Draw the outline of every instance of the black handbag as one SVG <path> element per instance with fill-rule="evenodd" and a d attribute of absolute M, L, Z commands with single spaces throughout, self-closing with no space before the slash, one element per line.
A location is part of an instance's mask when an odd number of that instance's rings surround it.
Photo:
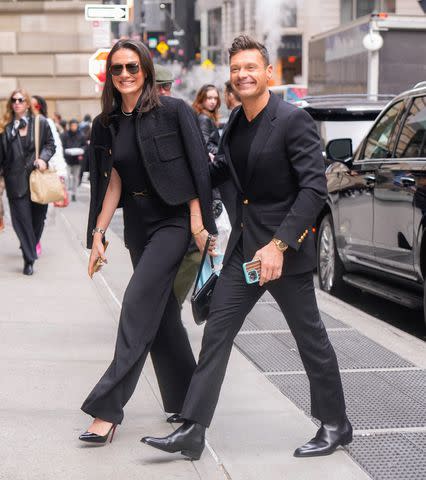
<path fill-rule="evenodd" d="M 211 239 L 211 235 L 209 235 L 205 245 L 200 266 L 195 283 L 193 292 L 191 298 L 191 303 L 194 320 L 197 325 L 200 325 L 206 321 L 209 313 L 211 300 L 216 282 L 218 278 L 217 274 L 213 272 L 205 283 L 197 290 L 198 285 L 206 258 Z M 213 258 L 209 256 L 212 268 L 214 271 L 214 265 Z"/>

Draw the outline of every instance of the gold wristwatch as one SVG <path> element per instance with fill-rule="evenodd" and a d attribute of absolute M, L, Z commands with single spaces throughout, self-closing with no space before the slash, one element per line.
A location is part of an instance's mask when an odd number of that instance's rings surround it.
<path fill-rule="evenodd" d="M 272 241 L 278 249 L 279 251 L 283 253 L 288 249 L 288 245 L 284 242 L 281 240 L 277 238 L 273 238 Z"/>

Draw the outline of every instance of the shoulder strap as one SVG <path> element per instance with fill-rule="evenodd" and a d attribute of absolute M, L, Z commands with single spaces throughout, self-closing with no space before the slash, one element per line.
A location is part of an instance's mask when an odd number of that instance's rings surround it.
<path fill-rule="evenodd" d="M 199 282 L 204 265 L 205 260 L 207 255 L 212 235 L 209 235 L 206 242 L 203 253 L 201 261 L 199 268 L 194 286 L 193 295 L 195 294 L 197 290 L 197 286 Z M 210 255 L 210 260 L 212 269 L 214 269 L 214 264 L 213 259 Z"/>
<path fill-rule="evenodd" d="M 35 147 L 35 155 L 36 161 L 39 157 L 40 151 L 40 115 L 36 115 L 35 118 L 35 131 L 34 135 Z"/>

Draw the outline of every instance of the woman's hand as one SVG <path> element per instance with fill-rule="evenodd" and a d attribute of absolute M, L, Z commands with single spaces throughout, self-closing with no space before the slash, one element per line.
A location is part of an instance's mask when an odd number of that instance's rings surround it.
<path fill-rule="evenodd" d="M 42 172 L 46 170 L 47 168 L 47 164 L 44 160 L 40 159 L 36 159 L 34 163 L 35 167 L 41 171 Z"/>
<path fill-rule="evenodd" d="M 209 234 L 207 230 L 203 229 L 199 234 L 193 235 L 195 243 L 201 254 L 204 252 L 205 245 Z M 216 251 L 215 252 L 216 237 L 214 236 L 213 235 L 210 241 L 208 253 L 209 255 L 214 257 L 218 255 Z"/>
<path fill-rule="evenodd" d="M 103 263 L 108 263 L 105 255 L 105 251 L 104 246 L 102 242 L 102 234 L 95 233 L 93 240 L 92 248 L 91 253 L 89 258 L 88 273 L 91 279 L 95 271 L 95 265 L 99 257 L 102 259 Z"/>

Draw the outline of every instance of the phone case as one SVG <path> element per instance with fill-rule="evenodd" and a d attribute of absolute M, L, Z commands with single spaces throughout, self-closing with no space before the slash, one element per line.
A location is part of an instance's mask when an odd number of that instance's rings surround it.
<path fill-rule="evenodd" d="M 98 272 L 100 269 L 104 264 L 101 257 L 98 257 L 98 258 L 94 266 L 94 273 Z M 104 248 L 104 252 L 106 251 L 109 243 L 108 241 L 105 241 Z"/>
<path fill-rule="evenodd" d="M 260 260 L 252 260 L 252 261 L 244 263 L 242 266 L 245 277 L 247 284 L 252 284 L 258 282 L 260 278 L 261 265 Z"/>

